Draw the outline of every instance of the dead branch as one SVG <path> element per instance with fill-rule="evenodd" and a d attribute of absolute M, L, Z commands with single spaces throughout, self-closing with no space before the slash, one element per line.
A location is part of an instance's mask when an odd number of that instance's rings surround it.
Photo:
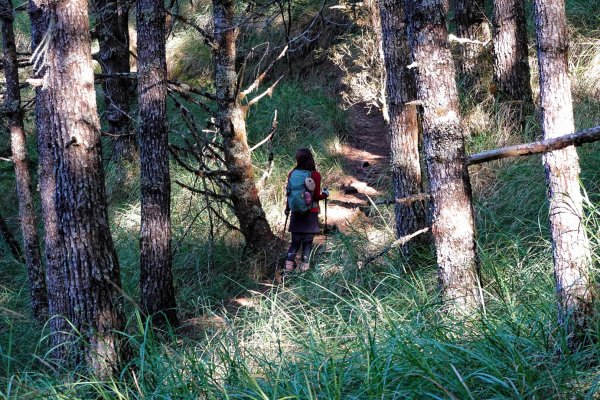
<path fill-rule="evenodd" d="M 486 47 L 489 42 L 489 40 L 485 42 L 480 41 L 478 40 L 474 40 L 466 38 L 461 38 L 456 36 L 452 34 L 451 33 L 448 37 L 449 42 L 453 42 L 461 44 L 475 44 L 480 45 Z"/>
<path fill-rule="evenodd" d="M 12 163 L 13 161 L 13 159 L 11 158 L 4 157 L 0 157 L 0 161 L 4 161 Z"/>
<path fill-rule="evenodd" d="M 215 112 L 207 105 L 201 102 L 193 97 L 188 93 L 182 90 L 176 86 L 169 86 L 168 89 L 171 98 L 174 98 L 172 93 L 176 93 L 180 96 L 185 100 L 190 102 L 200 107 L 211 116 L 216 116 Z"/>
<path fill-rule="evenodd" d="M 212 93 L 195 88 L 185 83 L 175 80 L 167 80 L 168 84 L 174 86 L 178 87 L 178 91 L 183 91 L 188 92 L 202 96 L 207 98 L 211 100 L 216 100 L 216 96 Z"/>
<path fill-rule="evenodd" d="M 257 103 L 264 97 L 268 95 L 270 98 L 272 95 L 274 90 L 277 85 L 281 80 L 284 76 L 280 76 L 269 88 L 259 95 L 255 97 L 246 104 L 246 108 L 247 106 L 248 108 Z"/>
<path fill-rule="evenodd" d="M 202 36 L 204 40 L 204 44 L 205 44 L 212 48 L 215 48 L 214 38 L 209 33 L 194 22 L 183 16 L 179 14 L 171 12 L 170 10 L 166 10 L 166 13 L 171 16 L 175 19 L 191 27 L 197 31 Z"/>
<path fill-rule="evenodd" d="M 242 91 L 239 95 L 239 99 L 240 101 L 246 97 L 250 93 L 257 89 L 275 64 L 278 61 L 285 55 L 288 49 L 288 45 L 286 45 L 281 53 L 271 63 L 254 81 L 246 90 Z"/>
<path fill-rule="evenodd" d="M 95 80 L 116 79 L 124 79 L 137 80 L 137 73 L 133 72 L 125 72 L 121 73 L 105 74 L 98 73 L 100 74 L 94 74 L 94 76 Z"/>
<path fill-rule="evenodd" d="M 416 202 L 421 201 L 428 200 L 430 197 L 430 195 L 426 193 L 422 193 L 414 195 L 403 198 L 391 199 L 384 199 L 376 200 L 375 203 L 377 205 L 382 205 L 399 204 L 408 206 Z"/>
<path fill-rule="evenodd" d="M 254 151 L 265 143 L 267 142 L 271 142 L 272 139 L 274 135 L 275 131 L 277 127 L 277 110 L 275 110 L 274 117 L 270 131 L 267 137 L 257 144 L 250 149 L 251 152 Z"/>
<path fill-rule="evenodd" d="M 230 200 L 228 196 L 216 193 L 207 189 L 204 190 L 193 187 L 182 182 L 178 180 L 173 181 L 180 186 L 194 193 L 205 195 L 207 195 L 212 198 L 218 200 L 225 201 Z"/>
<path fill-rule="evenodd" d="M 274 166 L 273 140 L 277 127 L 277 110 L 275 110 L 274 116 L 271 128 L 270 133 L 267 138 L 257 145 L 252 148 L 254 149 L 258 148 L 261 144 L 267 140 L 269 145 L 269 150 L 268 163 L 267 168 L 257 183 L 258 190 L 261 190 L 264 184 L 269 177 L 272 173 Z"/>
<path fill-rule="evenodd" d="M 529 143 L 516 145 L 482 152 L 468 156 L 465 162 L 467 166 L 475 165 L 491 161 L 510 157 L 514 157 L 538 154 L 561 149 L 573 145 L 578 146 L 600 140 L 600 126 L 591 128 L 555 138 Z"/>
<path fill-rule="evenodd" d="M 409 242 L 410 240 L 419 235 L 425 233 L 429 231 L 429 227 L 417 231 L 413 233 L 402 237 L 396 240 L 382 250 L 378 253 L 374 255 L 368 257 L 363 261 L 358 263 L 360 269 L 366 266 L 370 263 L 384 255 L 394 248 L 401 246 Z"/>

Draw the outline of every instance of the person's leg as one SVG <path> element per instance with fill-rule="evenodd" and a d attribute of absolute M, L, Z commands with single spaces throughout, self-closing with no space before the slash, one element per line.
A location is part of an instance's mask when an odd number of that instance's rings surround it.
<path fill-rule="evenodd" d="M 314 234 L 304 234 L 301 239 L 302 249 L 302 263 L 300 267 L 300 271 L 305 271 L 309 269 L 310 265 L 309 263 L 313 245 Z"/>
<path fill-rule="evenodd" d="M 302 235 L 297 233 L 292 233 L 292 238 L 290 246 L 288 250 L 286 259 L 285 268 L 286 271 L 292 271 L 294 266 L 294 262 L 298 251 L 302 243 Z"/>

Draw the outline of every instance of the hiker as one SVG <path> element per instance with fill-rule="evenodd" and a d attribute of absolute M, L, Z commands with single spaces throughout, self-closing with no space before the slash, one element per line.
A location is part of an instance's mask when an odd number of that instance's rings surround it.
<path fill-rule="evenodd" d="M 325 188 L 321 192 L 321 175 L 316 169 L 314 158 L 310 150 L 303 147 L 296 152 L 297 165 L 288 175 L 288 181 L 286 189 L 286 216 L 291 213 L 289 231 L 292 235 L 292 241 L 287 253 L 285 265 L 285 271 L 290 272 L 294 270 L 296 255 L 302 245 L 302 261 L 298 270 L 304 272 L 310 268 L 309 260 L 313 244 L 314 235 L 320 232 L 318 224 L 318 215 L 320 211 L 318 201 L 325 199 L 329 196 L 329 191 Z"/>

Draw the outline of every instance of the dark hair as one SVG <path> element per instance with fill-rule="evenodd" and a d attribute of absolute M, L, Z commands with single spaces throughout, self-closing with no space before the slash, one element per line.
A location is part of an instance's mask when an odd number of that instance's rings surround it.
<path fill-rule="evenodd" d="M 310 150 L 306 148 L 302 148 L 297 150 L 296 154 L 296 158 L 297 164 L 295 168 L 296 169 L 312 171 L 316 170 L 315 162 L 312 154 Z"/>

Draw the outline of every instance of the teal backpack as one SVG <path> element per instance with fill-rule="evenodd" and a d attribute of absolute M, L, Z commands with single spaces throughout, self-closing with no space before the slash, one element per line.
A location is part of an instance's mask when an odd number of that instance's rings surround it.
<path fill-rule="evenodd" d="M 288 208 L 293 212 L 304 213 L 312 208 L 312 195 L 307 188 L 305 183 L 306 179 L 311 177 L 311 171 L 305 170 L 293 170 L 288 180 L 287 191 L 287 196 Z"/>

